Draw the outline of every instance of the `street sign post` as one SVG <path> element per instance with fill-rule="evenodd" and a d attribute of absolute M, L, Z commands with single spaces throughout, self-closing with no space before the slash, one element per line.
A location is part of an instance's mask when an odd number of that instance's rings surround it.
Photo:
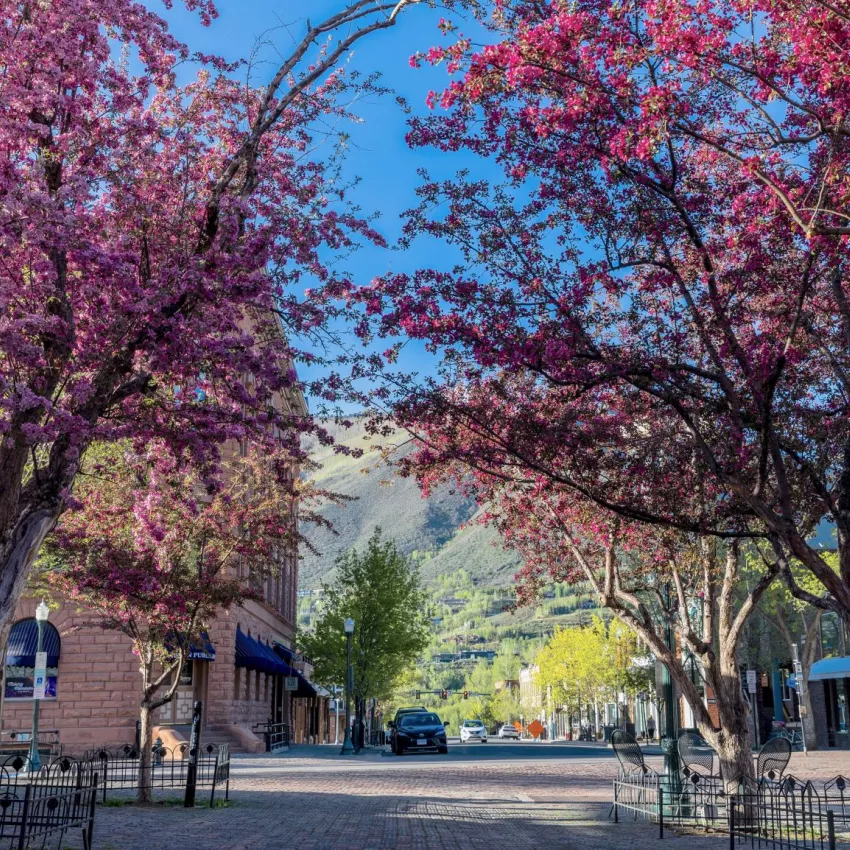
<path fill-rule="evenodd" d="M 45 699 L 47 674 L 46 675 L 47 659 L 47 652 L 37 652 L 35 658 L 35 664 L 33 682 L 33 700 L 41 700 Z"/>

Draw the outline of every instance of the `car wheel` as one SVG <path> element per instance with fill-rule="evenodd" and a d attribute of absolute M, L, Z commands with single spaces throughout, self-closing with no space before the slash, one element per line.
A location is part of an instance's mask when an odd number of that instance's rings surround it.
<path fill-rule="evenodd" d="M 487 738 L 482 738 L 481 741 L 483 743 L 487 743 Z"/>
<path fill-rule="evenodd" d="M 402 756 L 404 753 L 404 748 L 399 748 L 397 745 L 395 752 L 396 756 Z"/>

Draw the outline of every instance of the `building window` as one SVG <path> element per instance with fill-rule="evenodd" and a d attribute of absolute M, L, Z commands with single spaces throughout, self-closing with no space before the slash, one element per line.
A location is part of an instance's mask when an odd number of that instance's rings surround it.
<path fill-rule="evenodd" d="M 38 623 L 33 617 L 16 623 L 10 631 L 7 648 L 4 684 L 4 700 L 32 700 L 38 638 Z M 57 628 L 47 621 L 43 624 L 42 643 L 42 651 L 46 653 L 46 667 L 45 700 L 55 700 L 57 696 L 58 671 L 61 647 L 61 642 Z"/>
<path fill-rule="evenodd" d="M 189 660 L 184 663 L 180 673 L 179 682 L 180 685 L 188 686 L 193 684 L 193 662 Z"/>

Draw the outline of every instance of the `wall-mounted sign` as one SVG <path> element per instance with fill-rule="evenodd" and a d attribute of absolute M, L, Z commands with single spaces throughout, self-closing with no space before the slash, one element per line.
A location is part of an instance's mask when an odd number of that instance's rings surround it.
<path fill-rule="evenodd" d="M 298 691 L 298 677 L 285 677 L 285 691 Z"/>
<path fill-rule="evenodd" d="M 34 696 L 34 681 L 36 677 L 36 668 L 14 665 L 6 665 L 4 683 L 4 699 L 9 700 L 32 700 Z M 56 699 L 57 689 L 58 667 L 52 667 L 38 672 L 42 674 L 43 690 L 43 695 L 35 695 L 36 699 L 50 700 Z"/>
<path fill-rule="evenodd" d="M 757 674 L 755 670 L 747 670 L 746 675 L 747 688 L 748 692 L 752 694 L 756 693 Z"/>

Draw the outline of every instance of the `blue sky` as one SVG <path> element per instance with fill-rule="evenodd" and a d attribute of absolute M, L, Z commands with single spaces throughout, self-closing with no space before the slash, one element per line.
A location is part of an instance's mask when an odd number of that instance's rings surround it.
<path fill-rule="evenodd" d="M 479 176 L 499 177 L 493 165 L 463 152 L 450 157 L 427 149 L 411 150 L 404 141 L 408 117 L 392 96 L 363 99 L 353 109 L 364 122 L 346 127 L 351 136 L 351 148 L 347 163 L 348 175 L 362 178 L 352 197 L 364 214 L 380 212 L 376 227 L 392 245 L 401 231 L 401 212 L 415 204 L 415 189 L 420 181 L 416 169 L 425 168 L 435 177 L 450 176 L 466 167 Z M 260 35 L 274 42 L 260 54 L 268 60 L 257 75 L 257 82 L 265 82 L 274 71 L 275 47 L 284 55 L 295 39 L 303 34 L 308 16 L 314 23 L 343 8 L 345 0 L 219 0 L 220 17 L 208 28 L 201 26 L 197 17 L 176 3 L 174 10 L 162 13 L 169 22 L 173 33 L 193 50 L 217 54 L 231 61 L 250 55 Z M 349 65 L 363 73 L 378 71 L 382 76 L 381 83 L 405 98 L 415 114 L 427 114 L 425 99 L 430 89 L 442 89 L 448 79 L 443 67 L 414 69 L 408 64 L 411 54 L 445 41 L 436 24 L 441 17 L 449 17 L 469 33 L 472 23 L 423 3 L 406 9 L 395 28 L 373 34 L 358 43 Z M 411 271 L 418 267 L 449 266 L 452 262 L 445 245 L 423 240 L 404 253 L 366 246 L 345 264 L 359 285 L 386 271 Z M 427 373 L 433 369 L 433 361 L 419 345 L 408 344 L 400 365 L 405 370 Z"/>

